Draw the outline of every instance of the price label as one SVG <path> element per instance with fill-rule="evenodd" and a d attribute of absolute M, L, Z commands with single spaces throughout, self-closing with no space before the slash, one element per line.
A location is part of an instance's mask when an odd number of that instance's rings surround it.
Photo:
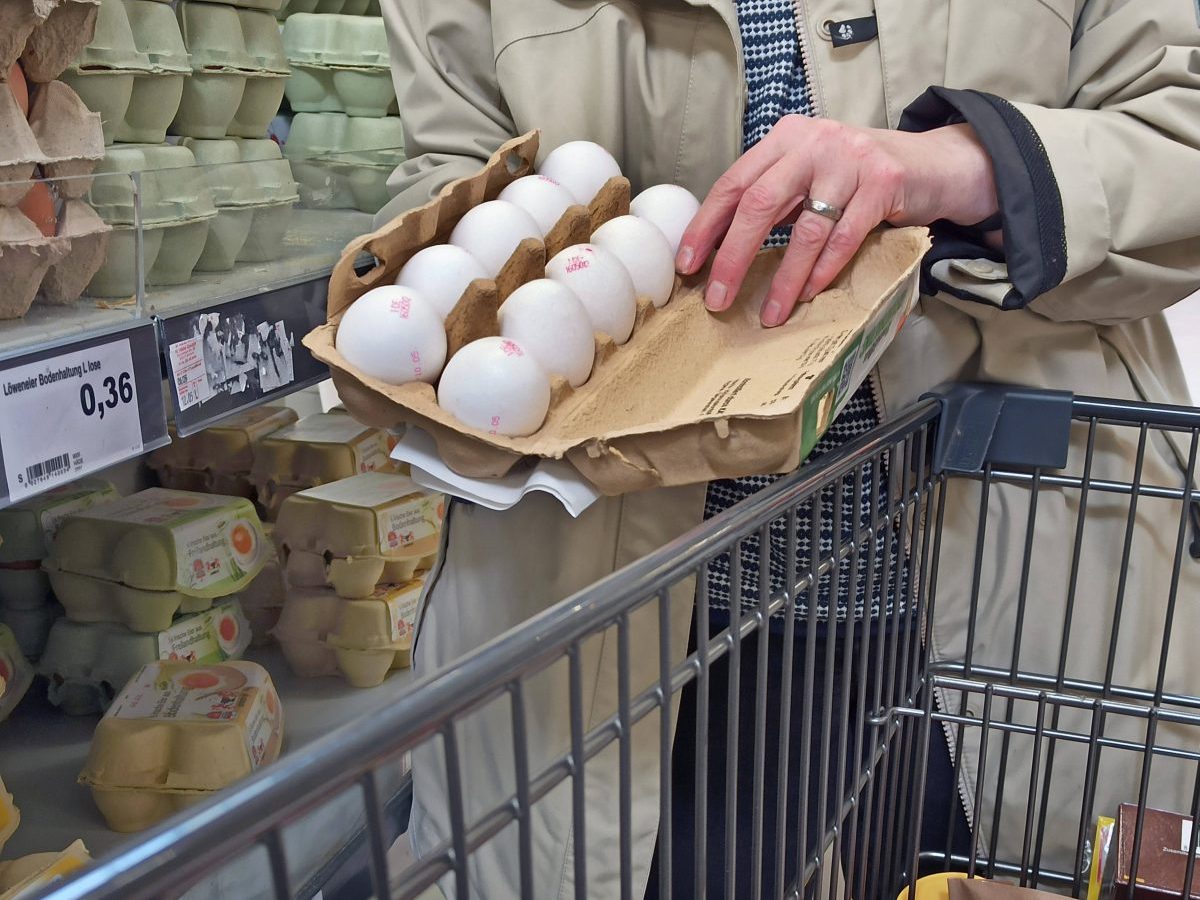
<path fill-rule="evenodd" d="M 143 452 L 143 441 L 130 339 L 124 338 L 13 368 L 0 374 L 0 442 L 9 497 L 13 502 Z"/>

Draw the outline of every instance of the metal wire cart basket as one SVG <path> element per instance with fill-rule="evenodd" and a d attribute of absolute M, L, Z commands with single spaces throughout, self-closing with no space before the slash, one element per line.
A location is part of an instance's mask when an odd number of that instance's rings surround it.
<path fill-rule="evenodd" d="M 654 854 L 650 891 L 655 896 L 893 898 L 924 873 L 955 870 L 1081 897 L 1088 889 L 1097 819 L 1133 803 L 1132 898 L 1146 811 L 1158 806 L 1195 819 L 1200 802 L 1200 665 L 1192 661 L 1200 622 L 1200 493 L 1195 487 L 1200 411 L 972 386 L 920 403 L 906 414 L 544 613 L 411 689 L 401 700 L 145 835 L 136 844 L 52 891 L 54 898 L 175 896 L 235 856 L 256 854 L 277 898 L 313 895 L 291 875 L 287 833 L 309 813 L 347 794 L 361 798 L 365 824 L 353 859 L 359 876 L 324 897 L 418 897 L 438 884 L 448 897 L 553 896 L 641 898 L 645 892 L 645 861 Z M 425 777 L 437 780 L 442 798 L 418 862 L 398 850 L 413 782 L 395 791 L 396 772 L 411 758 L 419 802 Z M 743 603 L 727 629 L 709 631 L 710 561 L 728 553 L 731 591 Z M 569 830 L 573 853 L 550 891 L 538 873 L 543 831 Z M 763 550 L 754 573 L 741 564 L 747 541 L 769 549 L 771 534 L 786 536 L 782 557 Z M 584 696 L 584 674 L 610 659 L 611 681 Z M 1198 831 L 1193 829 L 1186 860 L 1183 884 L 1191 884 Z M 826 618 L 825 604 L 835 593 L 852 601 Z M 487 872 L 510 872 L 512 886 L 500 892 Z"/>

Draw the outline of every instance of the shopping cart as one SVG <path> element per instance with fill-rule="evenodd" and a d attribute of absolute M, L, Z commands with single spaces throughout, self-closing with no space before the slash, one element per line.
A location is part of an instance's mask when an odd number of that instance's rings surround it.
<path fill-rule="evenodd" d="M 165 824 L 49 895 L 59 899 L 173 897 L 236 855 L 255 853 L 270 872 L 276 898 L 292 897 L 286 833 L 303 817 L 337 797 L 360 796 L 366 821 L 361 883 L 335 896 L 414 898 L 438 884 L 456 897 L 543 896 L 536 865 L 546 828 L 569 827 L 574 851 L 563 877 L 575 896 L 640 897 L 643 864 L 654 852 L 653 887 L 666 898 L 690 865 L 693 896 L 892 897 L 922 874 L 952 869 L 1080 896 L 1087 890 L 1095 820 L 1125 801 L 1137 805 L 1137 829 L 1153 803 L 1196 817 L 1200 799 L 1200 666 L 1189 665 L 1200 603 L 1196 471 L 1200 410 L 967 387 L 916 407 L 414 686 L 402 699 Z M 444 841 L 400 865 L 380 772 L 412 754 L 419 802 L 424 778 L 435 770 L 439 788 L 431 816 L 444 826 Z M 755 589 L 729 627 L 709 634 L 709 563 L 728 555 L 734 594 Z M 615 641 L 611 708 L 584 707 L 585 662 L 595 641 Z M 825 531 L 828 541 L 790 542 L 782 560 L 761 552 L 758 578 L 746 578 L 739 549 L 750 539 L 768 548 L 773 527 L 790 536 Z M 535 705 L 549 685 L 566 700 L 557 744 Z M 817 615 L 836 588 L 876 614 Z M 682 595 L 694 625 L 689 643 L 671 625 Z M 950 793 L 940 801 L 931 794 L 939 752 Z M 493 770 L 485 778 L 467 762 L 483 747 Z M 599 800 L 587 785 L 611 775 L 615 791 Z M 722 818 L 737 837 L 714 845 L 712 825 Z M 871 485 L 885 485 L 876 502 L 846 504 Z M 490 865 L 512 874 L 507 893 L 488 875 Z M 771 593 L 771 564 L 785 572 L 785 590 Z M 756 685 L 752 709 L 740 700 L 742 678 Z M 801 673 L 770 685 L 771 665 Z M 658 835 L 639 843 L 649 807 Z M 1197 846 L 1193 836 L 1184 884 L 1190 883 Z M 681 696 L 695 722 L 678 719 Z"/>

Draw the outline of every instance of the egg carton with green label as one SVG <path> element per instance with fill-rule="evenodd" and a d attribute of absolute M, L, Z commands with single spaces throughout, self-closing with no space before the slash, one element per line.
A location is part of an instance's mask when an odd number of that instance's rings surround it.
<path fill-rule="evenodd" d="M 328 209 L 352 208 L 371 213 L 376 212 L 391 199 L 386 184 L 391 173 L 404 159 L 404 135 L 400 118 L 393 116 L 378 118 L 353 117 L 340 113 L 296 113 L 283 153 L 292 161 L 292 168 L 300 188 L 301 203 L 306 207 Z"/>
<path fill-rule="evenodd" d="M 108 622 L 82 623 L 63 618 L 54 624 L 36 672 L 48 680 L 48 700 L 69 715 L 88 715 L 104 711 L 128 680 L 146 664 L 161 659 L 175 659 L 203 663 L 217 663 L 242 657 L 250 642 L 250 628 L 237 599 L 217 604 L 207 612 L 177 618 L 167 629 L 150 633 L 133 631 L 122 625 Z"/>
<path fill-rule="evenodd" d="M 263 138 L 283 99 L 285 81 L 290 71 L 275 18 L 267 12 L 212 3 L 182 0 L 176 10 L 184 42 L 190 55 L 192 70 L 185 82 L 179 109 L 171 128 L 172 133 L 184 136 L 209 139 L 231 136 Z"/>
<path fill-rule="evenodd" d="M 343 112 L 350 116 L 379 117 L 398 114 L 398 110 L 385 32 L 382 18 L 348 15 L 295 14 L 287 19 L 283 32 L 283 44 L 293 71 L 285 92 L 293 112 Z"/>
<path fill-rule="evenodd" d="M 106 579 L 64 571 L 50 559 L 43 563 L 55 595 L 69 620 L 83 623 L 106 622 L 117 623 L 139 633 L 152 633 L 167 629 L 178 615 L 202 612 L 212 607 L 215 598 L 190 596 L 177 591 L 144 590 Z"/>
<path fill-rule="evenodd" d="M 125 297 L 137 293 L 137 246 L 136 223 L 141 221 L 142 253 L 147 283 L 157 285 L 183 284 L 189 280 L 206 241 L 210 222 L 217 214 L 208 185 L 189 148 L 175 145 L 128 144 L 110 147 L 96 174 L 140 172 L 140 196 L 135 199 L 132 179 L 125 177 L 97 178 L 88 198 L 102 219 L 113 227 L 108 257 L 88 287 L 91 294 L 103 297 Z"/>
<path fill-rule="evenodd" d="M 269 262 L 279 257 L 292 208 L 299 198 L 288 160 L 282 158 L 278 145 L 270 140 L 218 139 L 212 140 L 185 138 L 182 143 L 192 151 L 208 182 L 218 212 L 209 229 L 207 241 L 196 265 L 197 271 L 228 271 L 239 261 Z"/>
<path fill-rule="evenodd" d="M 151 488 L 132 495 L 92 507 L 63 519 L 54 540 L 47 570 L 91 577 L 145 592 L 175 592 L 185 597 L 209 600 L 233 594 L 245 587 L 267 562 L 268 548 L 262 525 L 252 503 L 244 498 Z"/>

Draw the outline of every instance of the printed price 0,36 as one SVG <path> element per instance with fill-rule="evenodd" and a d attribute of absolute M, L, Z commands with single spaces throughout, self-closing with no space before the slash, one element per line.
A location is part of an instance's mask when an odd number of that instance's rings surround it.
<path fill-rule="evenodd" d="M 106 376 L 98 388 L 89 382 L 84 382 L 80 388 L 79 395 L 81 409 L 85 416 L 99 415 L 100 420 L 104 418 L 106 409 L 115 409 L 118 405 L 131 403 L 134 398 L 134 390 L 131 373 L 122 371 L 118 376 Z"/>

